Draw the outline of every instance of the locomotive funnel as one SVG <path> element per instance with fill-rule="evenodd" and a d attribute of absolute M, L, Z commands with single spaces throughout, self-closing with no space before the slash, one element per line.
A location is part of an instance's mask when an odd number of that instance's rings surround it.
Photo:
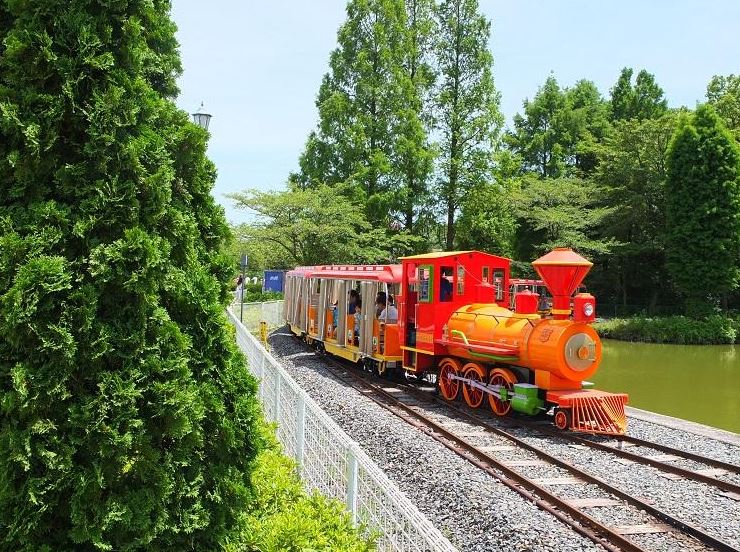
<path fill-rule="evenodd" d="M 553 296 L 553 304 L 552 313 L 555 319 L 566 319 L 570 314 L 570 297 L 583 280 L 592 266 L 591 262 L 582 257 L 569 248 L 557 248 L 531 263 Z"/>

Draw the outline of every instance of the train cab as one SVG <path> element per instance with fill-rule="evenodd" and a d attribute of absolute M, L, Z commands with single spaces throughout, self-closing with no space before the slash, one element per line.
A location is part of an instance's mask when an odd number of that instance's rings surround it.
<path fill-rule="evenodd" d="M 434 356 L 446 354 L 443 339 L 444 328 L 452 313 L 462 306 L 477 303 L 495 303 L 501 306 L 508 306 L 509 294 L 510 259 L 477 251 L 454 251 L 402 257 L 402 288 L 398 306 L 400 330 L 402 334 L 403 368 L 408 371 L 418 373 L 434 368 Z"/>

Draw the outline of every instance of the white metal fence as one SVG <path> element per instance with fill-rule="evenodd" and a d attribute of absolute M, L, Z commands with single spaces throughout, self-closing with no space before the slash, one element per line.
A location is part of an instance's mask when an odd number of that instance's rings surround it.
<path fill-rule="evenodd" d="M 249 331 L 253 332 L 257 330 L 260 322 L 265 321 L 272 328 L 284 325 L 283 310 L 284 300 L 277 300 L 268 302 L 254 303 L 244 303 L 243 307 L 237 302 L 232 304 L 233 312 L 237 318 L 241 318 L 243 323 Z"/>
<path fill-rule="evenodd" d="M 259 380 L 259 394 L 266 418 L 277 423 L 277 434 L 285 453 L 296 460 L 300 477 L 309 492 L 315 490 L 326 496 L 337 499 L 345 503 L 354 520 L 379 533 L 378 550 L 400 551 L 456 551 L 452 545 L 388 478 L 356 443 L 311 399 L 239 320 L 239 305 L 235 305 L 228 315 L 236 328 L 237 343 L 247 358 L 250 370 Z M 244 322 L 252 321 L 264 315 L 264 320 L 273 326 L 279 325 L 282 311 L 282 302 L 245 306 Z"/>

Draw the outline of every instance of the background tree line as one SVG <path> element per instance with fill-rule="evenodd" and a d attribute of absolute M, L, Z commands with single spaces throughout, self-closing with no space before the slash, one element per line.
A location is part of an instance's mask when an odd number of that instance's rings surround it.
<path fill-rule="evenodd" d="M 390 262 L 402 254 L 436 249 L 477 248 L 514 257 L 519 274 L 528 275 L 528 262 L 552 246 L 571 246 L 593 259 L 596 267 L 588 282 L 603 304 L 652 312 L 688 308 L 701 315 L 702 306 L 737 307 L 740 236 L 737 140 L 740 136 L 740 76 L 717 76 L 708 84 L 706 108 L 669 110 L 663 90 L 649 71 L 623 68 L 606 98 L 591 80 L 583 79 L 570 86 L 562 86 L 551 73 L 506 130 L 492 73 L 493 58 L 488 48 L 491 26 L 479 12 L 477 0 L 349 0 L 347 14 L 317 96 L 318 124 L 308 137 L 296 173 L 289 175 L 287 192 L 246 191 L 232 196 L 237 204 L 262 215 L 237 230 L 253 259 L 271 267 L 328 262 Z"/>

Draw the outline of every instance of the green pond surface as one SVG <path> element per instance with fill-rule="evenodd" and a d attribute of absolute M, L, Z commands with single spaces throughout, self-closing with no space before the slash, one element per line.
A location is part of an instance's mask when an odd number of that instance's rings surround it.
<path fill-rule="evenodd" d="M 740 346 L 701 346 L 634 343 L 603 339 L 603 361 L 597 373 L 591 378 L 596 388 L 614 392 L 625 392 L 629 394 L 629 405 L 654 412 L 685 419 L 734 432 L 740 433 Z"/>

